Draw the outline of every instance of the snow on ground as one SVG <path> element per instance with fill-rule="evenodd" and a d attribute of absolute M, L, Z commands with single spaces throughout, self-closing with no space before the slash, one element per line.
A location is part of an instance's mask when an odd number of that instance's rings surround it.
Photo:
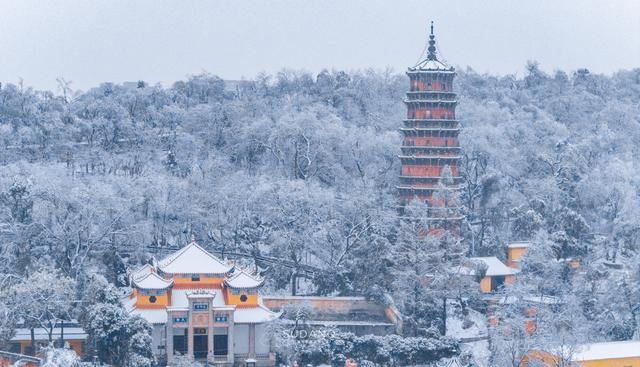
<path fill-rule="evenodd" d="M 470 352 L 472 355 L 478 367 L 490 367 L 489 361 L 490 359 L 489 343 L 487 339 L 480 340 L 461 344 L 461 350 L 464 352 Z"/>
<path fill-rule="evenodd" d="M 488 337 L 487 320 L 486 316 L 479 312 L 467 307 L 468 315 L 463 315 L 461 306 L 459 302 L 450 298 L 447 302 L 446 337 L 447 336 L 460 339 L 464 341 Z"/>

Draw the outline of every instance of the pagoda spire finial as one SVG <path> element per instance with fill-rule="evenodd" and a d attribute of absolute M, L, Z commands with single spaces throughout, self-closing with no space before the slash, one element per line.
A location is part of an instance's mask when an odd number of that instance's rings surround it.
<path fill-rule="evenodd" d="M 432 20 L 430 28 L 431 32 L 429 36 L 429 43 L 427 59 L 430 60 L 437 60 L 435 43 L 436 43 L 435 39 L 434 30 L 434 23 Z"/>

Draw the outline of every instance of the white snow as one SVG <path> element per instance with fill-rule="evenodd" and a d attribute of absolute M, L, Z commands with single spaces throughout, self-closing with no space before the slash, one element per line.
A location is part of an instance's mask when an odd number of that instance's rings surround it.
<path fill-rule="evenodd" d="M 158 262 L 158 268 L 163 272 L 169 274 L 225 274 L 231 270 L 233 266 L 219 259 L 205 250 L 196 243 L 193 242 Z"/>
<path fill-rule="evenodd" d="M 130 312 L 133 315 L 138 315 L 145 319 L 152 324 L 165 324 L 167 321 L 167 313 L 166 309 L 135 309 Z"/>
<path fill-rule="evenodd" d="M 256 275 L 252 275 L 245 271 L 244 270 L 240 270 L 228 279 L 225 279 L 225 284 L 233 288 L 243 289 L 252 288 L 256 288 L 260 286 L 264 283 L 264 279 Z"/>
<path fill-rule="evenodd" d="M 466 316 L 462 314 L 462 309 L 460 304 L 456 300 L 448 299 L 447 304 L 446 336 L 462 339 L 473 339 L 487 337 L 488 335 L 487 322 L 486 316 L 477 311 L 467 307 L 468 314 Z M 470 326 L 465 325 L 465 319 Z M 467 326 L 466 328 L 462 326 Z"/>
<path fill-rule="evenodd" d="M 133 282 L 136 288 L 144 289 L 165 289 L 169 287 L 173 284 L 173 280 L 169 280 L 165 279 L 154 273 L 149 273 L 141 277 L 136 278 L 134 275 Z"/>
<path fill-rule="evenodd" d="M 70 339 L 77 340 L 85 340 L 87 337 L 87 335 L 81 327 L 65 327 L 63 332 L 64 334 L 64 338 L 68 340 Z M 17 328 L 15 336 L 10 340 L 15 341 L 26 341 L 31 340 L 31 330 L 28 328 Z M 34 334 L 35 340 L 48 340 L 48 335 L 46 330 L 42 328 L 34 328 Z M 60 339 L 62 329 L 58 327 L 53 329 L 52 336 L 54 340 L 56 339 Z"/>
<path fill-rule="evenodd" d="M 640 341 L 636 340 L 628 341 L 609 342 L 586 344 L 578 346 L 573 354 L 572 359 L 574 361 L 587 361 L 604 359 L 621 358 L 640 357 Z"/>
<path fill-rule="evenodd" d="M 262 323 L 274 320 L 280 316 L 280 313 L 276 313 L 271 311 L 261 304 L 257 307 L 245 308 L 237 308 L 234 312 L 234 323 Z"/>
<path fill-rule="evenodd" d="M 520 270 L 509 267 L 503 263 L 496 257 L 475 257 L 468 259 L 472 263 L 484 263 L 487 267 L 486 276 L 501 276 L 512 275 L 517 274 Z M 460 274 L 471 275 L 477 275 L 475 270 L 470 263 L 462 266 L 460 270 Z"/>

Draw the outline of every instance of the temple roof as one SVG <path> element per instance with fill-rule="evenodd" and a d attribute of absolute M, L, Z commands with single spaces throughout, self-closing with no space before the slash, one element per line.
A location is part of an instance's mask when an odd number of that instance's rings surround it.
<path fill-rule="evenodd" d="M 518 270 L 507 266 L 503 263 L 496 257 L 474 257 L 469 259 L 469 261 L 474 264 L 483 264 L 487 267 L 485 276 L 500 276 L 513 275 L 518 273 Z M 476 270 L 470 266 L 472 264 L 467 264 L 462 266 L 460 273 L 468 275 L 476 275 Z"/>
<path fill-rule="evenodd" d="M 145 277 L 149 274 L 154 272 L 153 268 L 150 264 L 146 264 L 131 272 L 131 277 L 134 281 L 141 278 Z"/>
<path fill-rule="evenodd" d="M 233 266 L 211 254 L 196 243 L 194 239 L 190 244 L 163 259 L 158 263 L 158 267 L 163 273 L 172 274 L 225 274 L 231 270 Z"/>
<path fill-rule="evenodd" d="M 239 308 L 235 309 L 234 314 L 234 323 L 262 323 L 266 322 L 271 321 L 279 317 L 282 313 L 277 313 L 270 310 L 263 305 L 264 304 L 259 304 L 258 307 L 244 308 Z"/>
<path fill-rule="evenodd" d="M 136 288 L 145 289 L 165 289 L 169 287 L 173 284 L 173 279 L 168 280 L 161 277 L 155 273 L 148 273 L 148 274 L 141 276 L 136 277 L 135 274 L 133 278 L 133 283 Z"/>
<path fill-rule="evenodd" d="M 264 279 L 257 275 L 253 275 L 248 272 L 244 270 L 237 270 L 232 276 L 225 280 L 225 284 L 230 287 L 239 289 L 256 288 L 260 286 L 264 283 Z"/>

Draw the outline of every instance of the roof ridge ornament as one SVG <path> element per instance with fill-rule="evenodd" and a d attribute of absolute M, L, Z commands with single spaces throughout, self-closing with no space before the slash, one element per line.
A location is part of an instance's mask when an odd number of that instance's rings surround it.
<path fill-rule="evenodd" d="M 195 244 L 196 243 L 196 239 L 195 234 L 192 233 L 191 236 L 191 243 Z"/>

